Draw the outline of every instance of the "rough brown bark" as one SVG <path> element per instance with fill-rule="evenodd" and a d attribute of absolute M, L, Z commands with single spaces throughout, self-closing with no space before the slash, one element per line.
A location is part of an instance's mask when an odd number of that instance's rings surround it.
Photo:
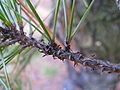
<path fill-rule="evenodd" d="M 74 65 L 81 64 L 84 66 L 92 68 L 92 70 L 99 70 L 103 72 L 106 71 L 110 73 L 120 73 L 120 65 L 116 65 L 109 63 L 111 62 L 96 59 L 92 57 L 93 58 L 84 57 L 84 55 L 80 52 L 75 52 L 70 49 L 70 45 L 66 44 L 64 49 L 63 49 L 58 45 L 52 41 L 47 44 L 42 40 L 41 41 L 37 41 L 36 39 L 31 37 L 31 38 L 25 35 L 22 30 L 20 31 L 16 30 L 16 28 L 15 27 L 9 28 L 8 27 L 4 28 L 0 27 L 0 32 L 2 33 L 3 37 L 3 39 L 5 39 L 9 41 L 4 41 L 0 46 L 0 48 L 10 45 L 15 44 L 17 42 L 24 47 L 22 48 L 25 49 L 27 47 L 33 47 L 37 48 L 41 50 L 41 52 L 45 54 L 45 56 L 48 55 L 52 55 L 54 59 L 55 57 L 56 59 L 56 57 L 63 61 L 64 59 L 69 60 L 74 62 Z"/>

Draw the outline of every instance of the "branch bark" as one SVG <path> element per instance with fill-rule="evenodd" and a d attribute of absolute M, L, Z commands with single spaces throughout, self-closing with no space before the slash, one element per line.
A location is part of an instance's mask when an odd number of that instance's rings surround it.
<path fill-rule="evenodd" d="M 56 58 L 56 57 L 63 61 L 66 59 L 67 60 L 73 61 L 74 62 L 74 66 L 78 64 L 81 64 L 86 67 L 90 67 L 93 70 L 99 70 L 103 72 L 114 73 L 120 73 L 120 65 L 118 64 L 113 64 L 108 61 L 96 59 L 92 57 L 93 58 L 86 57 L 80 52 L 75 52 L 70 49 L 70 45 L 66 45 L 66 47 L 65 48 L 61 48 L 61 46 L 57 45 L 54 41 L 50 41 L 48 44 L 46 43 L 42 40 L 37 41 L 35 38 L 32 38 L 27 36 L 23 33 L 22 33 L 19 31 L 15 29 L 15 27 L 8 28 L 8 27 L 6 28 L 0 27 L 0 32 L 2 33 L 3 37 L 3 39 L 5 39 L 8 41 L 0 42 L 0 48 L 10 45 L 15 44 L 16 42 L 23 46 L 24 48 L 29 47 L 38 48 L 41 52 L 45 54 L 44 56 L 51 55 L 54 57 L 52 58 Z"/>

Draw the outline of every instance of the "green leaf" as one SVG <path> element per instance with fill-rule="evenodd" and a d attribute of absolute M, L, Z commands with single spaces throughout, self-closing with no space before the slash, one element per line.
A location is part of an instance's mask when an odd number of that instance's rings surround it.
<path fill-rule="evenodd" d="M 63 4 L 64 14 L 64 18 L 65 24 L 66 36 L 68 39 L 68 24 L 67 20 L 66 7 L 66 0 L 63 0 Z"/>
<path fill-rule="evenodd" d="M 19 54 L 22 50 L 20 46 L 16 46 L 18 47 L 14 47 L 16 48 L 9 54 L 5 56 L 4 57 L 4 61 L 6 66 L 17 54 Z M 0 70 L 4 67 L 2 66 L 4 65 L 0 64 Z"/>
<path fill-rule="evenodd" d="M 78 32 L 79 29 L 81 25 L 85 20 L 90 10 L 90 9 L 92 6 L 95 0 L 92 0 L 92 1 L 87 9 L 83 15 L 80 21 L 72 34 L 70 38 L 71 41 L 74 36 L 75 36 L 76 32 Z"/>
<path fill-rule="evenodd" d="M 3 12 L 2 12 L 0 8 L 0 21 L 1 19 L 3 23 L 4 22 L 7 26 L 11 26 L 11 22 L 10 24 L 4 16 Z"/>
<path fill-rule="evenodd" d="M 30 1 L 31 0 L 26 0 L 27 3 L 34 14 L 40 24 L 43 29 L 49 40 L 51 40 L 51 38 L 45 26 L 44 25 L 44 24 L 37 12 L 34 7 Z"/>
<path fill-rule="evenodd" d="M 20 48 L 20 45 L 17 46 L 15 46 L 16 47 L 12 46 L 13 48 L 11 49 L 11 47 L 10 48 L 8 46 L 9 50 L 11 51 L 8 53 L 8 55 L 4 56 L 4 59 L 12 57 L 15 51 L 18 50 Z M 11 49 L 11 50 L 10 49 Z"/>
<path fill-rule="evenodd" d="M 18 25 L 22 25 L 22 21 L 21 16 L 15 13 L 16 18 L 18 23 Z M 16 0 L 12 0 L 13 2 L 15 12 L 16 10 L 19 14 L 18 7 Z"/>
<path fill-rule="evenodd" d="M 68 36 L 68 41 L 69 41 L 72 33 L 73 23 L 74 13 L 75 1 L 77 0 L 73 0 L 72 9 L 70 21 L 70 30 Z"/>
<path fill-rule="evenodd" d="M 0 11 L 0 20 L 3 20 L 1 21 L 6 22 L 7 21 L 3 14 L 1 10 Z"/>
<path fill-rule="evenodd" d="M 17 78 L 24 69 L 29 63 L 31 59 L 29 59 L 33 57 L 31 56 L 36 52 L 34 51 L 31 52 L 23 57 L 25 57 L 25 58 L 23 62 L 21 63 L 21 67 L 20 68 L 16 74 L 15 77 L 15 81 Z M 28 50 L 27 54 L 29 52 Z"/>
<path fill-rule="evenodd" d="M 7 81 L 8 87 L 9 89 L 7 90 L 10 90 L 11 86 L 10 87 L 10 82 L 9 78 L 6 67 L 4 60 L 3 54 L 1 48 L 0 50 L 0 57 L 2 61 L 2 63 L 4 70 L 5 76 Z"/>
<path fill-rule="evenodd" d="M 10 20 L 8 16 L 8 14 L 5 9 L 0 0 L 0 5 L 5 17 L 6 17 L 9 22 L 10 22 Z"/>
<path fill-rule="evenodd" d="M 50 39 L 43 33 L 33 24 L 31 22 L 21 15 L 16 11 L 12 8 L 6 3 L 2 2 L 2 3 L 8 7 L 9 7 L 10 11 L 11 10 L 22 17 L 22 18 L 32 26 L 39 32 L 48 40 Z"/>
<path fill-rule="evenodd" d="M 88 4 L 86 0 L 83 0 L 83 2 L 86 8 L 88 8 Z"/>
<path fill-rule="evenodd" d="M 6 8 L 4 4 L 4 6 L 5 8 L 9 17 L 10 21 L 13 23 L 15 23 L 14 20 L 13 16 L 9 8 L 7 6 Z M 11 6 L 10 0 L 4 0 L 4 2 L 6 2 Z"/>
<path fill-rule="evenodd" d="M 12 72 L 14 72 L 14 71 L 19 63 L 20 59 L 20 56 L 25 57 L 22 59 L 25 59 L 21 62 L 24 62 L 26 57 L 29 56 L 29 52 L 31 52 L 32 48 L 33 47 L 29 47 L 25 49 L 22 53 L 18 54 L 16 62 L 14 68 Z M 30 56 L 31 56 L 31 55 L 30 54 Z M 21 65 L 20 64 L 20 66 L 21 66 Z M 18 69 L 17 68 L 17 70 L 18 70 Z"/>
<path fill-rule="evenodd" d="M 0 79 L 0 83 L 3 85 L 6 90 L 8 90 L 7 86 L 1 78 Z"/>
<path fill-rule="evenodd" d="M 4 3 L 7 3 L 11 8 L 15 8 L 14 7 L 11 1 L 13 0 L 3 0 L 7 2 Z"/>
<path fill-rule="evenodd" d="M 59 9 L 61 0 L 58 0 L 56 6 L 55 15 L 54 20 L 54 24 L 53 35 L 52 39 L 54 40 L 55 38 L 56 33 L 55 35 L 56 32 L 56 27 L 58 14 Z"/>

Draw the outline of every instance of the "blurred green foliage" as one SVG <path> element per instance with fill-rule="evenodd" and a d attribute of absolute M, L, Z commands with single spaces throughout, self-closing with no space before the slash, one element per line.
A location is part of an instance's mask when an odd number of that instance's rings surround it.
<path fill-rule="evenodd" d="M 52 66 L 47 65 L 46 67 L 45 65 L 42 71 L 43 75 L 46 77 L 53 77 L 57 75 L 58 71 L 58 69 Z"/>

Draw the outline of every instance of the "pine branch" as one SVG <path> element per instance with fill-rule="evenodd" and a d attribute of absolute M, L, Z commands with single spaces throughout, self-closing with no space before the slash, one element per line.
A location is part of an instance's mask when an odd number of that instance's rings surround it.
<path fill-rule="evenodd" d="M 54 59 L 55 58 L 57 57 L 59 59 L 63 61 L 66 59 L 67 60 L 73 61 L 74 63 L 74 65 L 81 64 L 86 67 L 90 67 L 93 70 L 99 70 L 103 72 L 114 73 L 120 73 L 120 65 L 118 64 L 113 64 L 107 61 L 95 59 L 96 58 L 91 58 L 85 57 L 82 53 L 78 52 L 75 52 L 70 49 L 70 45 L 67 44 L 64 49 L 62 48 L 58 45 L 52 41 L 47 44 L 42 40 L 37 41 L 35 38 L 32 38 L 27 36 L 23 33 L 20 31 L 16 30 L 16 29 L 13 25 L 11 28 L 5 27 L 0 27 L 0 34 L 1 32 L 3 36 L 2 38 L 8 41 L 1 42 L 3 41 L 1 41 L 0 48 L 10 45 L 17 43 L 18 43 L 25 48 L 28 47 L 38 48 L 41 52 L 45 54 L 44 56 L 51 55 L 52 55 Z"/>

